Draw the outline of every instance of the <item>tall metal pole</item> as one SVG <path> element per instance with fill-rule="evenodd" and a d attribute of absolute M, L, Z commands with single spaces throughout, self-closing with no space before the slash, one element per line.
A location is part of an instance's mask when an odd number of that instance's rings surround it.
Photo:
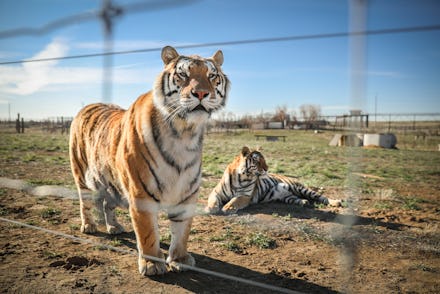
<path fill-rule="evenodd" d="M 364 110 L 366 93 L 366 44 L 367 40 L 365 34 L 351 35 L 349 39 L 350 69 L 350 103 L 353 110 Z M 362 153 L 360 153 L 360 148 L 348 148 L 348 171 L 346 184 L 347 194 L 352 204 L 352 209 L 359 205 L 358 191 L 360 191 L 360 182 L 354 175 L 355 172 L 361 171 Z M 367 0 L 349 0 L 349 28 L 350 32 L 361 32 L 366 31 L 367 25 Z M 343 283 L 348 291 L 351 287 L 353 271 L 357 259 L 357 242 L 347 242 L 343 249 L 341 258 L 346 265 L 345 270 L 346 281 Z M 351 230 L 351 227 L 357 222 L 356 212 L 350 212 L 354 217 L 343 220 L 345 230 Z M 350 129 L 360 133 L 361 130 L 359 120 L 350 120 L 349 125 Z"/>
<path fill-rule="evenodd" d="M 113 49 L 113 18 L 122 14 L 122 8 L 114 6 L 110 0 L 103 0 L 102 9 L 100 15 L 104 25 L 104 45 L 103 68 L 102 97 L 102 101 L 106 103 L 112 103 L 113 66 L 113 57 L 110 53 Z"/>
<path fill-rule="evenodd" d="M 378 96 L 376 92 L 375 99 L 375 128 L 377 128 L 377 98 Z"/>

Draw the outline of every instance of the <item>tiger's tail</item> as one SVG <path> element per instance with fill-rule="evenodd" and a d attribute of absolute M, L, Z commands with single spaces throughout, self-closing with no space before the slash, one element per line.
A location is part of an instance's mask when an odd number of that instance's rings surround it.
<path fill-rule="evenodd" d="M 323 204 L 327 206 L 338 207 L 342 206 L 342 200 L 336 199 L 331 199 L 303 186 L 303 185 L 297 183 L 291 187 L 292 191 L 292 192 L 295 196 L 300 197 L 293 200 L 294 204 L 298 204 L 302 206 L 309 204 L 308 202 L 310 202 L 318 204 Z"/>

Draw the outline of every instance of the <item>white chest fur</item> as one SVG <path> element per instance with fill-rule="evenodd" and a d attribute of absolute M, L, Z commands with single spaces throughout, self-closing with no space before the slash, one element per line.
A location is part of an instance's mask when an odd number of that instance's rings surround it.
<path fill-rule="evenodd" d="M 159 129 L 153 129 L 158 126 L 154 126 L 150 131 L 144 132 L 144 141 L 150 146 L 150 150 L 154 160 L 154 167 L 155 171 L 153 176 L 146 180 L 147 185 L 158 195 L 163 205 L 174 205 L 180 203 L 197 191 L 200 185 L 201 179 L 201 171 L 202 149 L 204 126 L 193 129 L 180 129 L 173 126 L 163 126 Z"/>

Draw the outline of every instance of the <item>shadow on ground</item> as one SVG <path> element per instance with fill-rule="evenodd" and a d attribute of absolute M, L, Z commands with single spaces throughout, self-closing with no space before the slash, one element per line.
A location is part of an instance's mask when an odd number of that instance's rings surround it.
<path fill-rule="evenodd" d="M 194 253 L 191 253 L 195 259 L 197 267 L 206 270 L 241 278 L 250 281 L 250 284 L 234 281 L 216 276 L 194 271 L 188 271 L 180 273 L 176 273 L 170 272 L 161 276 L 153 276 L 148 278 L 158 282 L 178 286 L 195 293 L 280 293 L 276 289 L 272 290 L 258 286 L 252 285 L 252 281 L 285 289 L 294 293 L 294 291 L 310 293 L 341 293 L 319 285 L 304 280 L 292 278 L 287 274 L 284 276 L 277 273 L 272 273 L 266 274 L 237 265 L 229 263 L 207 256 Z M 134 232 L 127 232 L 118 235 L 117 238 L 123 245 L 131 249 L 136 250 L 136 242 Z M 104 233 L 97 233 L 96 235 L 112 241 L 116 236 L 110 236 Z M 161 249 L 168 251 L 169 245 L 161 243 Z"/>
<path fill-rule="evenodd" d="M 292 206 L 280 203 L 266 203 L 264 204 L 252 205 L 238 212 L 239 215 L 252 214 L 265 214 L 270 215 L 277 214 L 278 216 L 285 217 L 289 216 L 295 219 L 314 219 L 325 222 L 337 223 L 337 224 L 354 226 L 371 225 L 377 226 L 393 230 L 401 230 L 408 227 L 408 225 L 390 222 L 385 222 L 380 219 L 355 215 L 353 214 L 338 213 L 331 211 L 315 208 Z"/>
<path fill-rule="evenodd" d="M 264 274 L 241 266 L 232 264 L 206 256 L 191 253 L 196 260 L 198 267 L 212 271 L 223 273 L 236 277 L 269 285 L 286 289 L 286 290 L 310 293 L 340 293 L 327 288 L 304 280 L 286 277 L 275 273 Z M 271 290 L 231 280 L 191 271 L 180 273 L 169 273 L 163 276 L 157 276 L 150 278 L 156 281 L 179 286 L 195 293 L 279 293 L 279 291 Z"/>

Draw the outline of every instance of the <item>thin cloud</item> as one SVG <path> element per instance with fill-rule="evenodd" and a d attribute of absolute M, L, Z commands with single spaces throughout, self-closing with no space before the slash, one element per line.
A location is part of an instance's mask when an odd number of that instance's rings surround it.
<path fill-rule="evenodd" d="M 0 67 L 0 90 L 4 92 L 21 95 L 25 95 L 33 93 L 51 83 L 54 77 L 52 74 L 52 68 L 60 61 L 53 60 L 53 61 L 33 63 L 23 63 L 20 67 L 4 66 Z M 36 59 L 47 58 L 56 56 L 62 57 L 68 52 L 68 48 L 66 44 L 59 39 L 55 39 L 40 52 L 30 58 L 31 59 Z"/>
<path fill-rule="evenodd" d="M 69 87 L 81 85 L 99 84 L 102 83 L 102 67 L 77 67 L 59 66 L 59 61 L 53 60 L 47 62 L 25 63 L 19 66 L 0 66 L 0 92 L 19 95 L 29 95 L 41 91 L 54 91 L 59 90 L 62 86 Z M 155 69 L 137 69 L 131 64 L 126 67 L 124 65 L 113 68 L 113 83 L 130 84 L 152 82 L 158 71 L 152 71 Z M 56 56 L 66 56 L 69 50 L 67 43 L 59 39 L 55 39 L 40 52 L 30 58 L 46 58 Z"/>

